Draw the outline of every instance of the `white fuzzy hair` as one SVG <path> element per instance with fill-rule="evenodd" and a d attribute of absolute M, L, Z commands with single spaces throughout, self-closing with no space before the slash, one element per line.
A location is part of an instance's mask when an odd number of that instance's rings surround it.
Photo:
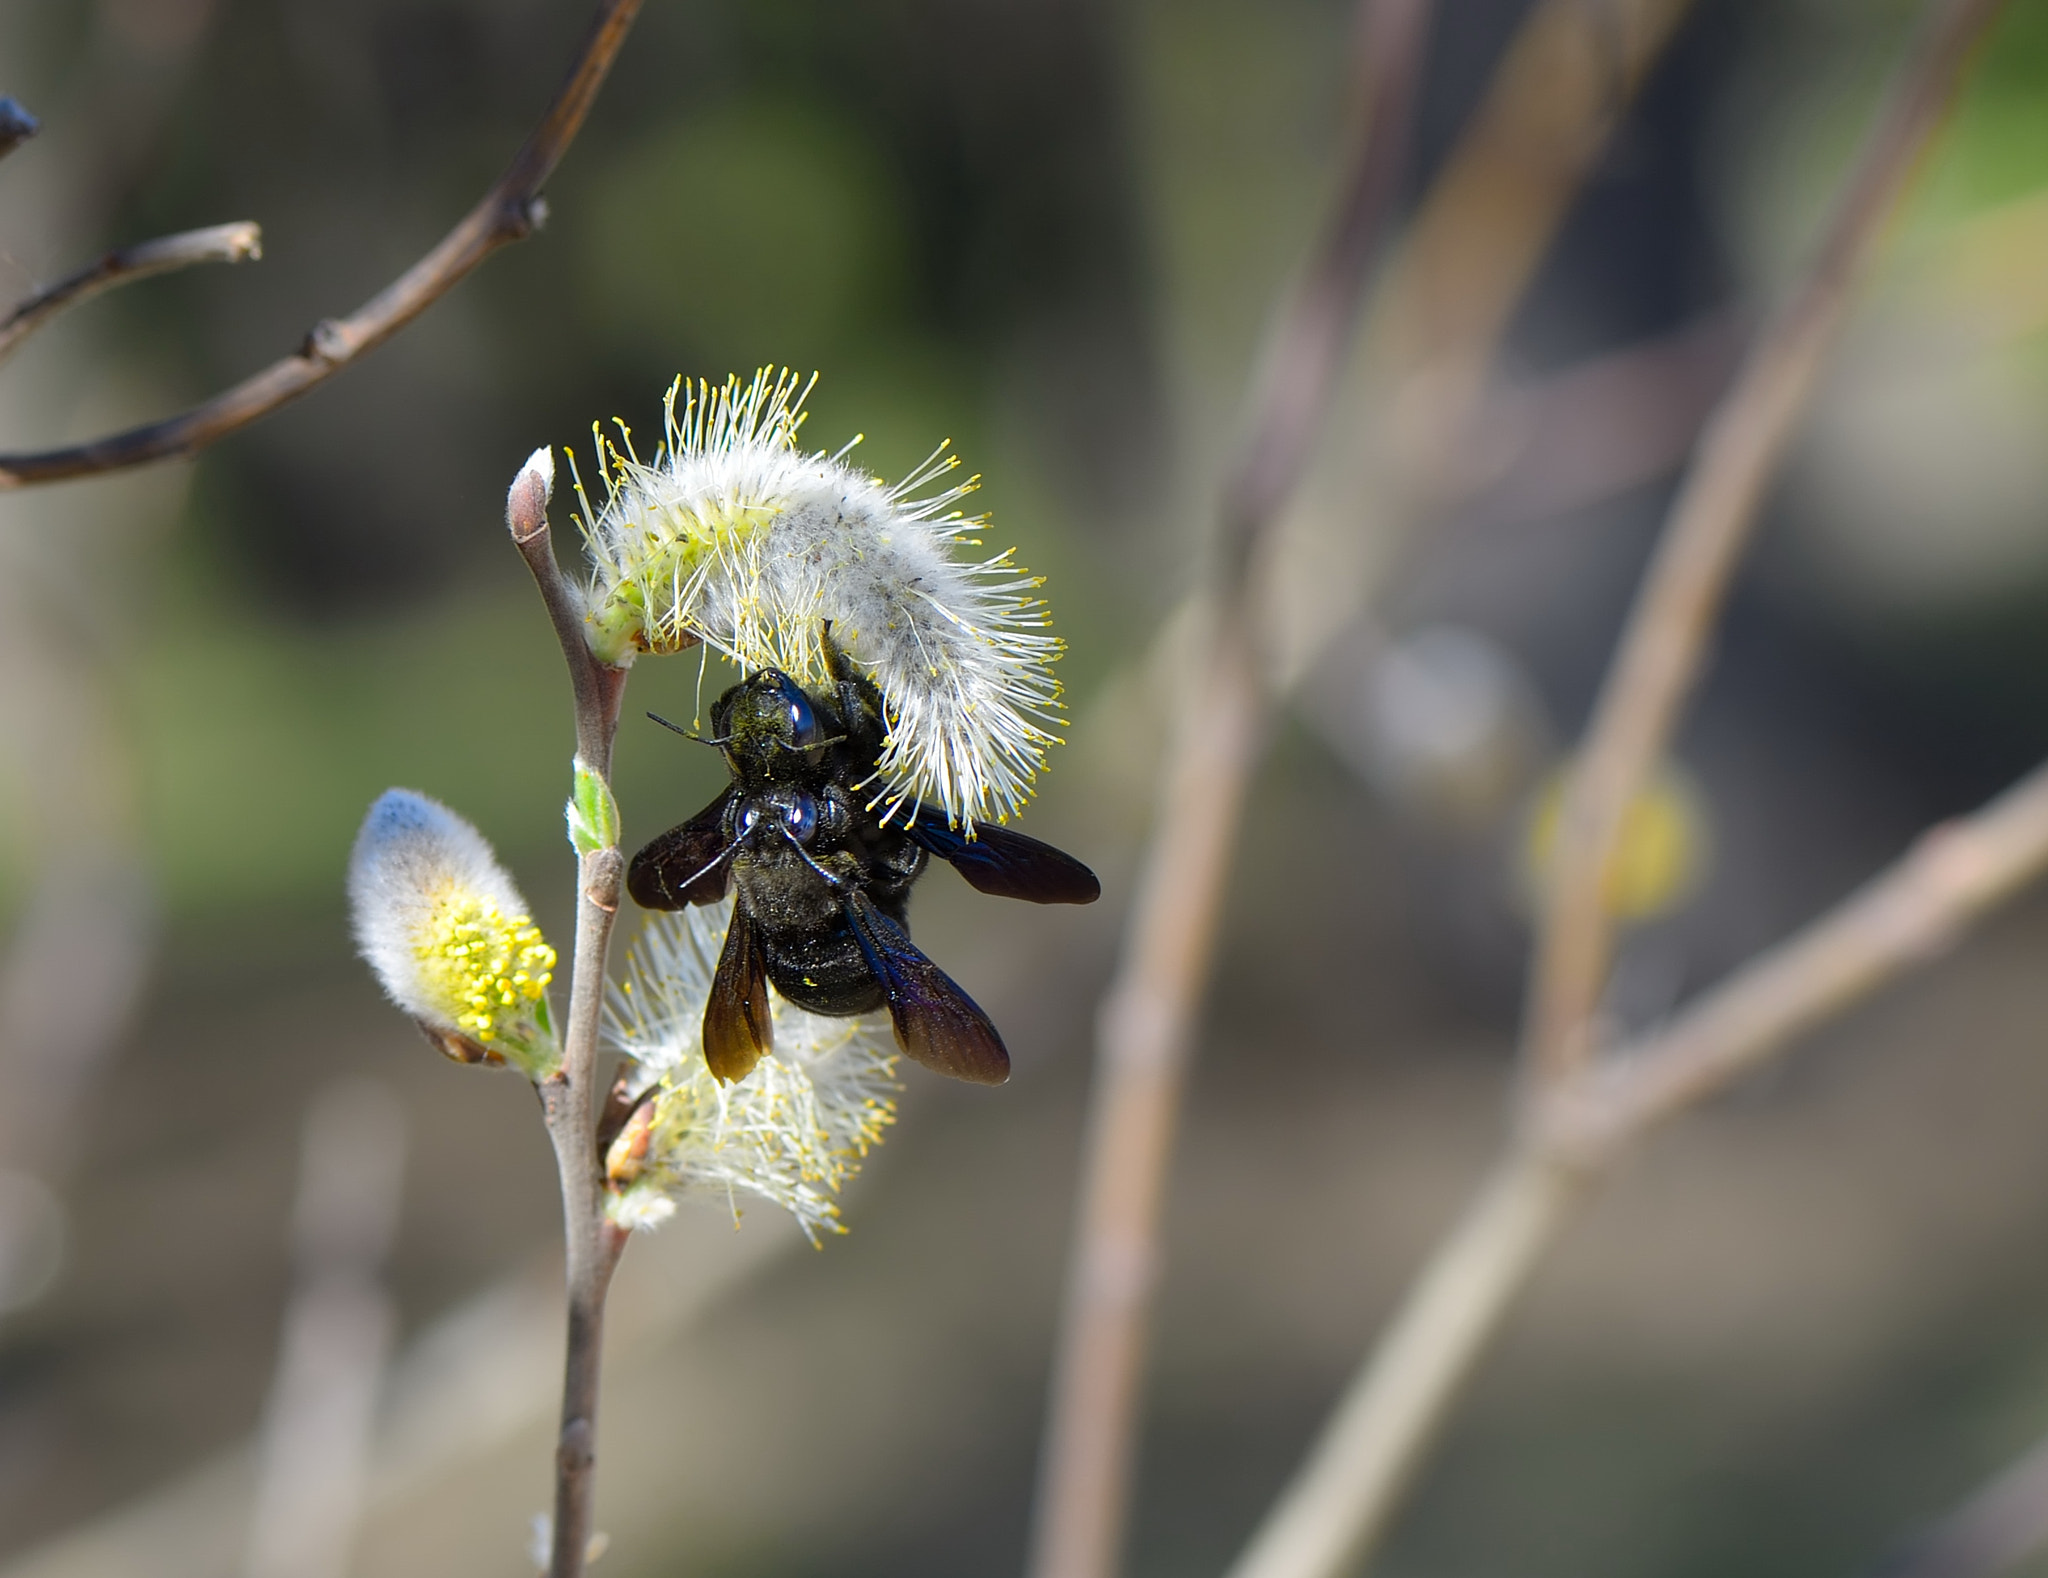
<path fill-rule="evenodd" d="M 528 908 L 511 878 L 499 864 L 487 840 L 470 822 L 439 802 L 414 790 L 388 789 L 370 807 L 352 850 L 347 882 L 356 944 L 393 1001 L 415 1018 L 447 1031 L 458 1027 L 423 972 L 417 944 L 436 907 L 451 891 L 476 895 L 508 916 L 524 916 Z"/>
<path fill-rule="evenodd" d="M 814 1243 L 821 1232 L 839 1232 L 837 1195 L 893 1118 L 898 1085 L 893 1076 L 898 1055 L 885 1016 L 833 1017 L 814 1015 L 772 994 L 773 1048 L 746 1077 L 728 1086 L 712 1076 L 702 1054 L 701 1022 L 733 906 L 725 905 L 652 915 L 630 951 L 627 977 L 608 991 L 606 1026 L 609 1044 L 636 1061 L 648 1087 L 660 1086 L 644 1175 L 609 1201 L 608 1215 L 622 1227 L 652 1227 L 667 1217 L 673 1197 L 692 1194 L 724 1195 L 738 1219 L 737 1194 L 752 1193 L 787 1208 Z"/>
<path fill-rule="evenodd" d="M 1028 799 L 1059 720 L 1060 688 L 1050 669 L 1062 651 L 1034 578 L 1013 564 L 1010 550 L 976 561 L 954 557 L 984 522 L 954 508 L 979 479 L 916 496 L 958 465 L 945 446 L 893 487 L 846 463 L 845 454 L 806 453 L 796 447 L 808 385 L 761 370 L 749 385 L 670 387 L 663 447 L 651 464 L 600 440 L 608 492 L 603 509 L 593 509 L 578 480 L 585 533 L 597 569 L 589 597 L 594 625 L 623 624 L 622 636 L 641 651 L 675 651 L 701 640 L 749 672 L 773 665 L 806 686 L 826 682 L 823 629 L 871 676 L 886 702 L 888 728 L 874 801 L 890 816 L 929 801 L 955 825 L 1006 819 Z"/>

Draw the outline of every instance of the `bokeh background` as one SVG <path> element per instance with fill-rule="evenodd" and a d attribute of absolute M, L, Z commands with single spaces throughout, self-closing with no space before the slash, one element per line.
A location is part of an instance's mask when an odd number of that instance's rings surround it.
<path fill-rule="evenodd" d="M 1336 1 L 654 0 L 550 192 L 551 220 L 343 379 L 190 465 L 0 498 L 0 1558 L 6 1578 L 240 1571 L 287 1306 L 307 1114 L 327 1113 L 361 1210 L 395 1223 L 366 1275 L 391 1322 L 354 1572 L 515 1573 L 545 1497 L 557 1334 L 553 1170 L 523 1087 L 434 1058 L 351 958 L 339 876 L 362 808 L 394 782 L 447 799 L 497 842 L 554 937 L 567 937 L 567 692 L 549 630 L 499 523 L 504 484 L 536 443 L 579 446 L 599 418 L 653 432 L 667 381 L 783 363 L 821 372 L 806 436 L 893 477 L 950 437 L 1061 619 L 1073 726 L 1027 825 L 1105 874 L 1096 910 L 1021 913 L 934 875 L 913 919 L 1007 1032 L 1018 1075 L 998 1093 L 910 1074 L 902 1122 L 847 1201 L 850 1235 L 810 1251 L 785 1222 L 708 1203 L 632 1251 L 622 1274 L 601 1452 L 605 1574 L 954 1576 L 1019 1570 L 1098 995 L 1109 970 L 1189 627 L 1178 625 L 1269 308 L 1316 230 L 1345 124 L 1352 11 Z M 1911 20 L 1897 0 L 1697 0 L 1598 156 L 1516 305 L 1485 392 L 1420 503 L 1357 480 L 1417 390 L 1352 379 L 1290 528 L 1304 666 L 1250 807 L 1174 1185 L 1130 1572 L 1219 1571 L 1280 1484 L 1400 1286 L 1477 1178 L 1503 1127 L 1534 816 L 1555 753 L 1578 732 L 1691 431 L 1810 234 Z M 1655 1146 L 1577 1231 L 1482 1376 L 1383 1561 L 1394 1575 L 1853 1574 L 2048 1428 L 2048 904 L 2036 899 Z M 2048 751 L 2048 9 L 2022 0 L 2000 27 L 1856 317 L 1743 576 L 1651 837 L 1610 1013 L 1642 1027 Z M 122 239 L 246 216 L 264 224 L 265 261 L 143 284 L 65 320 L 0 372 L 0 447 L 75 439 L 191 401 L 281 353 L 423 252 L 496 174 L 556 82 L 587 19 L 576 0 L 11 0 L 0 12 L 0 84 L 44 118 L 44 134 L 0 166 L 0 297 L 11 299 Z M 1417 200 L 1453 153 L 1528 8 L 1522 0 L 1440 0 L 1405 189 Z M 625 727 L 618 774 L 629 839 L 649 837 L 711 796 L 717 765 L 653 727 Z M 628 709 L 693 710 L 695 662 L 636 670 Z"/>

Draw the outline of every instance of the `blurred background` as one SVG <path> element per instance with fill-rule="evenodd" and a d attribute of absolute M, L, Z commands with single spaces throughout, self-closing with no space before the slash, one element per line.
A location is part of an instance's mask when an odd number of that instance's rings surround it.
<path fill-rule="evenodd" d="M 1337 1 L 653 0 L 549 195 L 551 219 L 356 370 L 193 464 L 0 497 L 0 1546 L 2 1575 L 517 1573 L 546 1495 L 558 1345 L 553 1167 L 523 1087 L 439 1060 L 380 999 L 348 943 L 340 874 L 362 809 L 387 784 L 425 789 L 477 820 L 565 944 L 567 692 L 550 632 L 500 523 L 504 485 L 535 444 L 588 446 L 594 419 L 655 431 L 667 381 L 783 363 L 822 373 L 805 437 L 893 477 L 950 437 L 1060 617 L 1073 725 L 1026 826 L 1105 874 L 1097 909 L 1023 913 L 934 876 L 913 919 L 1008 1035 L 1018 1075 L 999 1093 L 909 1075 L 903 1120 L 846 1203 L 850 1235 L 811 1252 L 786 1222 L 706 1203 L 632 1250 L 621 1276 L 601 1452 L 605 1574 L 916 1576 L 1019 1571 L 1098 997 L 1128 897 L 1215 490 L 1268 314 L 1327 204 L 1345 120 L 1353 8 Z M 1675 6 L 1633 99 L 1612 83 L 1552 226 L 1484 209 L 1461 216 L 1472 259 L 1531 253 L 1480 387 L 1447 403 L 1394 292 L 1374 312 L 1274 568 L 1292 703 L 1251 804 L 1175 1179 L 1130 1572 L 1220 1571 L 1284 1478 L 1393 1297 L 1498 1144 L 1547 775 L 1582 723 L 1679 463 L 1752 322 L 1808 242 L 1912 18 L 1898 0 L 1702 0 Z M 1394 1575 L 1853 1574 L 2048 1428 L 2048 903 L 2037 899 L 1652 1148 L 1575 1234 L 1485 1371 L 1382 1563 Z M 1638 1028 L 1855 885 L 1929 821 L 1973 807 L 2048 749 L 2048 8 L 2021 0 L 1997 31 L 1849 332 L 1769 514 L 1671 771 L 1630 849 L 1631 932 L 1607 1011 Z M 242 217 L 263 223 L 265 261 L 142 284 L 59 323 L 0 373 L 0 448 L 74 440 L 190 402 L 292 348 L 316 318 L 352 308 L 434 241 L 497 173 L 556 84 L 588 19 L 581 0 L 11 0 L 0 12 L 0 80 L 45 126 L 0 168 L 0 299 L 10 300 L 123 240 Z M 1439 0 L 1405 190 L 1421 213 L 1532 14 L 1528 0 Z M 618 748 L 628 841 L 649 837 L 710 798 L 717 764 L 632 721 Z M 694 709 L 696 663 L 639 667 L 627 711 Z M 294 1548 L 290 1530 L 359 1525 L 351 1561 Z M 1598 35 L 1626 7 L 1554 2 Z"/>

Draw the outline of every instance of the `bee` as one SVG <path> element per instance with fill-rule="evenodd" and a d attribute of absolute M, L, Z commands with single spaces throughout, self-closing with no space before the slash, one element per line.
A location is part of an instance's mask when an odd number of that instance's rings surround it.
<path fill-rule="evenodd" d="M 711 707 L 712 743 L 722 751 L 732 781 L 708 807 L 640 848 L 627 869 L 628 892 L 644 908 L 671 911 L 737 896 L 703 1016 L 702 1039 L 708 1067 L 723 1082 L 744 1078 L 773 1044 L 767 986 L 813 1014 L 850 1017 L 887 1005 L 898 1046 L 913 1060 L 944 1075 L 990 1086 L 1007 1081 L 1010 1058 L 997 1030 L 979 1006 L 910 940 L 906 904 L 912 887 L 936 854 L 981 892 L 1038 903 L 1090 904 L 1100 896 L 1099 880 L 1083 863 L 1047 844 L 991 824 L 963 833 L 923 811 L 879 817 L 864 789 L 874 781 L 887 730 L 881 694 L 832 642 L 828 630 L 823 642 L 831 685 L 813 694 L 775 668 L 764 668 L 723 693 Z"/>

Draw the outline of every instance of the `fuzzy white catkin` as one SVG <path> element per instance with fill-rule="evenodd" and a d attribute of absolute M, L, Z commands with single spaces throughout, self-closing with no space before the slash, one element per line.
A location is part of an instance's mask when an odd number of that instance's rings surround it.
<path fill-rule="evenodd" d="M 526 903 L 482 834 L 463 817 L 427 795 L 404 789 L 389 789 L 373 803 L 354 844 L 347 878 L 354 933 L 359 950 L 395 1003 L 413 1016 L 452 1031 L 456 1024 L 427 981 L 418 949 L 420 938 L 442 896 L 451 891 L 473 893 L 510 917 L 527 914 Z"/>
<path fill-rule="evenodd" d="M 1063 650 L 1032 578 L 1004 552 L 980 560 L 955 557 L 984 523 L 955 509 L 976 480 L 917 496 L 958 464 L 943 448 L 898 484 L 887 485 L 835 455 L 798 449 L 803 390 L 787 372 L 771 381 L 765 368 L 749 385 L 669 389 L 664 445 L 651 464 L 600 440 L 608 492 L 600 509 L 578 488 L 586 537 L 596 568 L 589 601 L 599 654 L 620 662 L 634 650 L 675 651 L 701 640 L 749 671 L 773 665 L 806 685 L 825 682 L 824 626 L 883 692 L 891 728 L 878 767 L 877 803 L 893 812 L 924 801 L 942 809 L 949 821 L 1005 820 L 1028 799 L 1058 722 L 1061 690 L 1050 669 Z"/>
<path fill-rule="evenodd" d="M 348 883 L 357 944 L 393 1001 L 432 1031 L 457 1039 L 440 1043 L 451 1055 L 509 1063 L 536 1079 L 551 1070 L 558 1056 L 545 995 L 557 957 L 529 916 L 519 892 L 477 829 L 445 806 L 411 790 L 389 790 L 372 805 L 352 852 Z"/>
<path fill-rule="evenodd" d="M 647 1228 L 666 1220 L 678 1195 L 723 1196 L 738 1217 L 738 1195 L 752 1194 L 788 1209 L 814 1243 L 821 1233 L 842 1231 L 836 1197 L 894 1118 L 897 1052 L 885 1017 L 830 1018 L 811 1014 L 777 996 L 771 997 L 775 1047 L 744 1079 L 724 1086 L 711 1075 L 702 1055 L 701 1021 L 732 909 L 725 905 L 652 915 L 630 953 L 627 978 L 610 989 L 606 1013 L 608 1042 L 636 1062 L 650 1086 L 660 1086 L 651 1143 L 640 1177 L 610 1198 L 607 1212 L 621 1226 Z"/>

